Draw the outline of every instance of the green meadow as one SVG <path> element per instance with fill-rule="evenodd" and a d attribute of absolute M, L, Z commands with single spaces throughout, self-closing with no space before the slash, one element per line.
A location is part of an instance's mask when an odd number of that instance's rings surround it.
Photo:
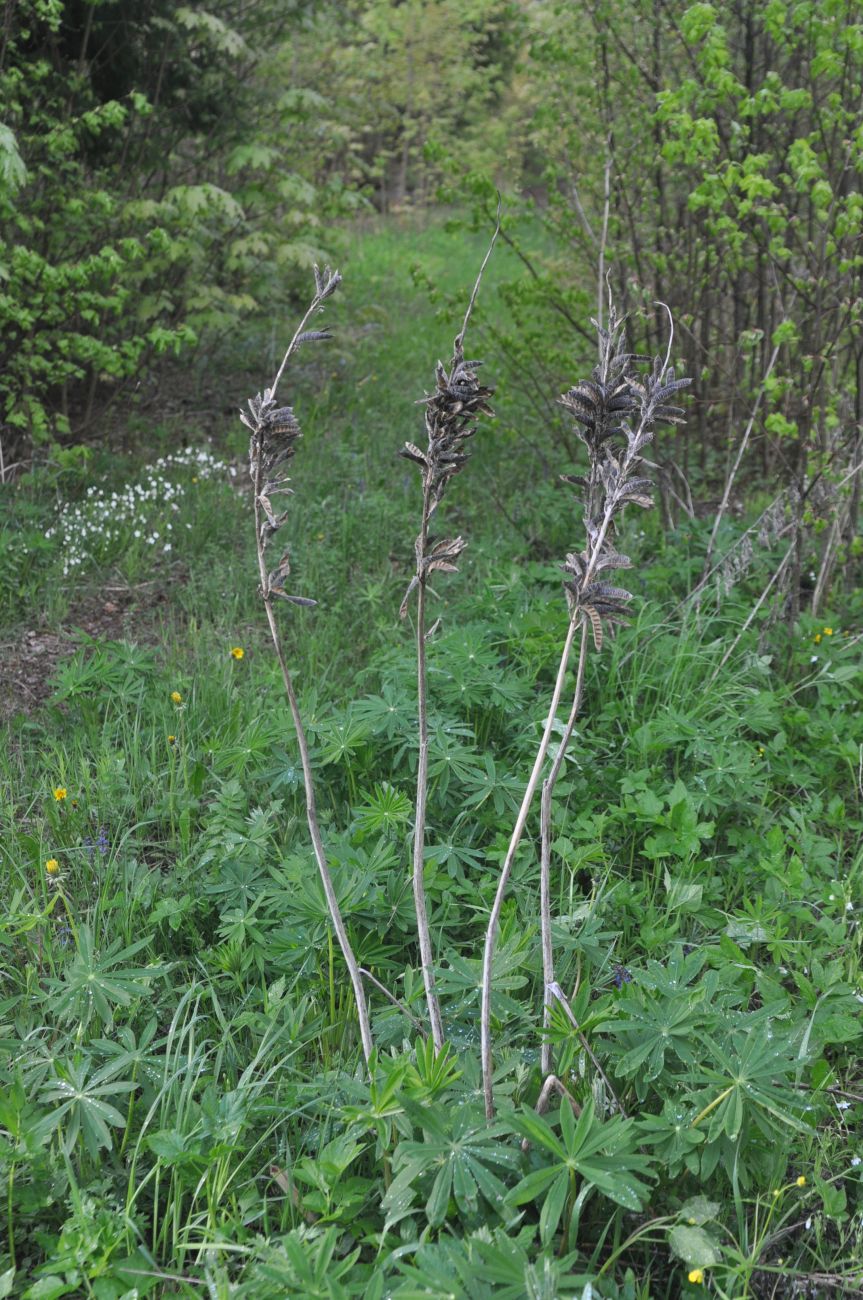
<path fill-rule="evenodd" d="M 0 1174 L 0 1296 L 145 1297 L 619 1297 L 856 1295 L 861 1285 L 863 741 L 860 591 L 789 625 L 770 598 L 749 618 L 785 544 L 758 538 L 759 500 L 719 529 L 718 558 L 756 550 L 733 574 L 726 563 L 695 600 L 713 518 L 628 509 L 615 544 L 633 559 L 631 621 L 587 659 L 584 701 L 556 788 L 551 833 L 555 967 L 572 1015 L 554 1009 L 548 1033 L 563 1093 L 540 1115 L 543 979 L 539 938 L 539 800 L 531 812 L 503 908 L 492 985 L 496 1119 L 484 1116 L 479 1057 L 479 984 L 484 933 L 505 851 L 543 726 L 568 616 L 559 566 L 582 534 L 582 507 L 558 475 L 579 470 L 564 442 L 538 444 L 537 415 L 506 353 L 508 295 L 522 264 L 504 243 L 491 259 L 466 347 L 496 393 L 434 527 L 469 540 L 457 573 L 435 574 L 428 597 L 429 770 L 425 880 L 446 1043 L 438 1053 L 429 1039 L 409 874 L 418 748 L 413 611 L 400 623 L 398 607 L 413 572 L 421 493 L 415 467 L 395 454 L 406 439 L 418 443 L 437 358 L 447 362 L 489 234 L 430 215 L 351 224 L 337 237 L 343 283 L 322 318 L 334 339 L 301 350 L 281 385 L 304 432 L 290 472 L 291 589 L 319 604 L 277 611 L 308 737 L 323 838 L 349 939 L 364 970 L 376 1053 L 365 1069 L 352 994 L 310 846 L 297 744 L 258 593 L 247 436 L 234 411 L 271 380 L 298 313 L 287 307 L 173 375 L 168 400 L 141 406 L 87 454 L 59 453 L 17 479 L 2 522 L 6 736 L 0 750 Z M 576 346 L 566 385 L 588 374 L 595 358 Z M 564 700 L 552 728 L 552 754 L 569 710 Z"/>

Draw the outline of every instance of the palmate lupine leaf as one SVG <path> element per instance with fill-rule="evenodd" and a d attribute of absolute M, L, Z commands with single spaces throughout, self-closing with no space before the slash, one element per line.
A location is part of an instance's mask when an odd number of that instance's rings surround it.
<path fill-rule="evenodd" d="M 570 1192 L 573 1174 L 586 1186 L 594 1187 L 607 1197 L 630 1211 L 640 1210 L 650 1190 L 642 1178 L 649 1175 L 651 1161 L 636 1151 L 638 1137 L 633 1121 L 618 1117 L 602 1122 L 597 1117 L 592 1099 L 585 1106 L 577 1121 L 569 1104 L 564 1104 L 559 1112 L 560 1136 L 556 1133 L 547 1119 L 526 1108 L 507 1117 L 510 1127 L 522 1138 L 533 1144 L 544 1163 L 527 1174 L 509 1195 L 510 1204 L 518 1206 L 542 1199 L 540 1233 L 543 1244 L 548 1244 L 556 1233 Z"/>
<path fill-rule="evenodd" d="M 701 1107 L 693 1124 L 704 1129 L 708 1144 L 724 1136 L 736 1142 L 746 1121 L 753 1121 L 768 1140 L 784 1140 L 789 1127 L 806 1134 L 814 1133 L 816 1121 L 807 1097 L 796 1089 L 795 1083 L 801 1060 L 802 1025 L 791 1027 L 762 1011 L 741 1016 L 738 1023 L 721 1041 L 705 1037 L 706 1054 L 713 1063 L 693 1068 L 692 1079 L 703 1085 L 703 1090 L 693 1094 L 693 1102 Z"/>
<path fill-rule="evenodd" d="M 537 1260 L 533 1225 L 526 1225 L 517 1235 L 512 1229 L 496 1228 L 491 1232 L 485 1227 L 470 1235 L 461 1238 L 445 1237 L 436 1242 L 424 1242 L 411 1258 L 398 1258 L 396 1267 L 407 1283 L 390 1293 L 398 1300 L 416 1300 L 420 1297 L 455 1295 L 480 1300 L 549 1300 L 553 1297 L 584 1295 L 584 1280 L 571 1273 L 579 1259 L 575 1252 L 554 1260 L 546 1255 Z"/>
<path fill-rule="evenodd" d="M 405 1109 L 416 1127 L 422 1128 L 422 1141 L 403 1141 L 397 1146 L 393 1163 L 395 1176 L 384 1200 L 384 1207 L 388 1212 L 412 1201 L 419 1195 L 425 1195 L 425 1213 L 430 1227 L 436 1227 L 444 1222 L 452 1198 L 463 1215 L 474 1215 L 480 1207 L 481 1198 L 499 1218 L 509 1221 L 516 1217 L 507 1204 L 507 1188 L 498 1173 L 516 1169 L 519 1162 L 518 1150 L 501 1143 L 500 1138 L 508 1132 L 505 1123 L 489 1124 L 481 1106 L 463 1105 L 455 1108 L 423 1107 L 406 1100 Z"/>
<path fill-rule="evenodd" d="M 52 1104 L 52 1110 L 35 1126 L 39 1140 L 44 1140 L 60 1127 L 63 1131 L 63 1150 L 68 1154 L 72 1153 L 80 1135 L 88 1152 L 96 1160 L 100 1149 L 111 1150 L 113 1143 L 109 1127 L 122 1128 L 125 1124 L 125 1116 L 107 1099 L 124 1097 L 142 1086 L 137 1081 L 116 1079 L 124 1063 L 113 1061 L 94 1072 L 91 1057 L 85 1053 L 77 1053 L 71 1058 L 58 1060 L 53 1063 L 53 1076 L 39 1091 L 40 1101 Z"/>
<path fill-rule="evenodd" d="M 64 970 L 62 979 L 50 980 L 52 1013 L 64 1019 L 77 1019 L 85 1028 L 95 1013 L 106 1027 L 112 1023 L 115 1007 L 128 1007 L 134 1001 L 145 996 L 152 980 L 168 972 L 169 965 L 149 965 L 145 967 L 122 966 L 124 962 L 150 944 L 148 936 L 121 949 L 121 941 L 117 940 L 101 953 L 97 950 L 89 925 L 80 925 L 77 934 L 78 951 Z"/>

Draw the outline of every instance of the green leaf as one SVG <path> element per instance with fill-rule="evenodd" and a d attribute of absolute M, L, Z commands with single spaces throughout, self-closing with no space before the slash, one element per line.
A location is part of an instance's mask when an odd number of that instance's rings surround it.
<path fill-rule="evenodd" d="M 533 1111 L 525 1107 L 522 1112 L 509 1117 L 509 1121 L 519 1136 L 539 1145 L 562 1160 L 566 1160 L 566 1150 L 545 1120 Z"/>
<path fill-rule="evenodd" d="M 717 1264 L 721 1258 L 720 1253 L 715 1244 L 701 1226 L 676 1225 L 669 1233 L 669 1244 L 674 1253 L 688 1265 L 693 1268 L 709 1268 Z"/>
<path fill-rule="evenodd" d="M 699 1195 L 688 1200 L 681 1208 L 679 1212 L 681 1218 L 690 1226 L 700 1226 L 718 1216 L 720 1209 L 719 1203 L 710 1200 L 703 1196 Z"/>
<path fill-rule="evenodd" d="M 426 1204 L 426 1213 L 430 1226 L 434 1227 L 438 1226 L 445 1220 L 452 1187 L 453 1171 L 452 1164 L 448 1162 L 439 1172 L 433 1184 L 432 1189 Z"/>
<path fill-rule="evenodd" d="M 545 1199 L 540 1216 L 540 1236 L 544 1245 L 548 1245 L 554 1236 L 565 1207 L 570 1185 L 570 1175 L 566 1169 L 560 1171 L 552 1185 Z"/>

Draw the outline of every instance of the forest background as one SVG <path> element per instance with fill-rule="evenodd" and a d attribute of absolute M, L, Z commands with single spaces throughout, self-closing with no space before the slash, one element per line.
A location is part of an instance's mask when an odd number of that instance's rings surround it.
<path fill-rule="evenodd" d="M 17 0 L 0 19 L 0 574 L 3 620 L 0 878 L 0 1168 L 4 1189 L 0 1296 L 507 1296 L 768 1296 L 863 1294 L 860 908 L 863 904 L 862 540 L 863 418 L 863 8 L 858 0 L 743 0 L 739 3 L 373 0 L 344 3 Z M 558 398 L 592 371 L 611 296 L 644 368 L 670 348 L 687 422 L 660 428 L 644 460 L 658 508 L 623 513 L 616 542 L 633 567 L 631 622 L 587 658 L 582 715 L 565 750 L 567 704 L 551 722 L 557 781 L 549 826 L 559 1004 L 550 1010 L 540 947 L 540 824 L 533 811 L 504 904 L 492 981 L 496 1119 L 483 1110 L 478 1034 L 483 935 L 549 701 L 567 614 L 559 567 L 582 542 L 582 508 L 560 476 L 585 473 L 584 428 Z M 314 264 L 338 266 L 345 279 L 325 308 L 333 340 L 300 349 L 281 385 L 303 428 L 288 521 L 294 589 L 319 607 L 279 612 L 306 726 L 338 904 L 368 981 L 376 1055 L 364 1064 L 355 1006 L 305 832 L 302 772 L 258 593 L 243 401 L 269 383 L 314 289 Z M 423 441 L 422 400 L 451 355 L 501 198 L 501 228 L 467 333 L 494 396 L 441 516 L 470 548 L 430 589 L 428 803 L 425 878 L 447 1044 L 438 1051 L 429 1030 L 409 880 L 419 753 L 414 648 L 397 608 L 414 571 L 422 492 L 398 448 Z"/>

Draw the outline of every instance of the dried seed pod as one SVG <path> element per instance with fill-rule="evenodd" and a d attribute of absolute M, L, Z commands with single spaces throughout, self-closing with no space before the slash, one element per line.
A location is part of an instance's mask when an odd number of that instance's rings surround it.
<path fill-rule="evenodd" d="M 272 388 L 267 388 L 247 400 L 247 411 L 240 410 L 240 419 L 251 432 L 249 455 L 249 467 L 256 494 L 256 512 L 259 519 L 259 537 L 263 549 L 287 519 L 287 511 L 277 511 L 272 503 L 274 495 L 293 495 L 285 469 L 294 455 L 302 430 L 290 405 L 275 406 L 275 389 L 287 359 L 302 344 L 330 339 L 330 330 L 305 330 L 295 336 Z M 285 591 L 283 580 L 290 571 L 289 557 L 285 551 L 279 563 L 262 582 L 265 598 L 278 597 L 297 605 L 312 606 L 317 602 L 309 598 L 294 596 Z M 340 275 L 326 266 L 323 271 L 314 266 L 316 296 L 308 315 L 318 310 L 322 302 L 334 292 L 341 281 Z M 259 564 L 265 564 L 262 550 Z"/>
<path fill-rule="evenodd" d="M 577 434 L 586 445 L 590 462 L 590 475 L 561 475 L 565 481 L 584 490 L 588 495 L 591 513 L 584 519 L 588 545 L 583 552 L 567 554 L 562 570 L 571 615 L 590 624 L 596 649 L 603 645 L 603 624 L 624 622 L 632 595 L 627 591 L 594 579 L 603 570 L 632 567 L 630 558 L 615 551 L 607 536 L 615 518 L 629 505 L 651 508 L 653 480 L 638 476 L 641 450 L 652 440 L 656 423 L 679 424 L 683 418 L 683 409 L 670 405 L 668 399 L 689 384 L 689 379 L 676 379 L 661 357 L 653 360 L 647 373 L 637 376 L 634 369 L 646 359 L 624 349 L 623 322 L 610 307 L 608 330 L 597 326 L 600 340 L 600 360 L 590 379 L 579 382 L 559 399 L 575 421 Z"/>

